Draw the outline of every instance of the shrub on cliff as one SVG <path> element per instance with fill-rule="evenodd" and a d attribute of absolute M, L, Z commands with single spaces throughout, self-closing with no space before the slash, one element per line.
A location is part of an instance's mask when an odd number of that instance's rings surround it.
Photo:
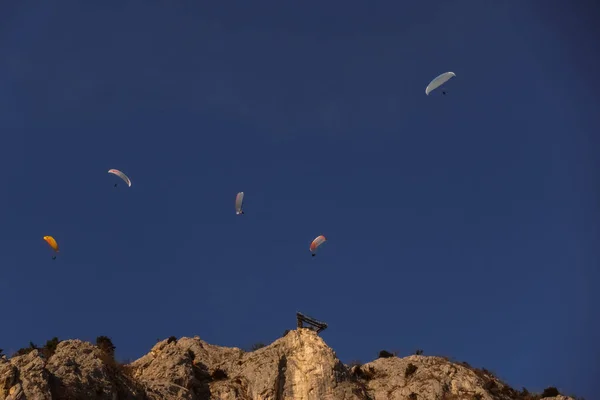
<path fill-rule="evenodd" d="M 547 387 L 542 393 L 542 398 L 547 397 L 555 397 L 560 395 L 560 393 L 557 388 L 553 387 Z"/>
<path fill-rule="evenodd" d="M 60 342 L 60 340 L 56 337 L 53 338 L 47 341 L 43 348 L 41 349 L 42 353 L 46 359 L 49 359 L 55 352 L 57 347 Z"/>
<path fill-rule="evenodd" d="M 406 368 L 405 371 L 405 378 L 407 378 L 414 374 L 417 371 L 418 367 L 411 363 L 409 363 Z"/>
<path fill-rule="evenodd" d="M 114 358 L 114 355 L 116 347 L 113 345 L 112 341 L 109 337 L 105 336 L 98 336 L 96 339 L 96 345 L 99 349 L 112 358 Z"/>
<path fill-rule="evenodd" d="M 25 347 L 18 350 L 13 355 L 13 357 L 20 356 L 22 356 L 28 354 L 32 351 L 38 349 L 38 348 L 34 343 L 30 341 L 28 347 Z"/>
<path fill-rule="evenodd" d="M 389 358 L 394 357 L 394 354 L 389 352 L 385 350 L 381 350 L 378 355 L 378 358 Z"/>

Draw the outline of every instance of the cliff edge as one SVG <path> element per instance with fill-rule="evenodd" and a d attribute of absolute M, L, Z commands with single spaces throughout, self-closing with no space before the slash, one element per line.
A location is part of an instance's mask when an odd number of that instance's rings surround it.
<path fill-rule="evenodd" d="M 27 354 L 0 358 L 0 400 L 101 400 L 146 400 L 411 400 L 537 400 L 542 399 L 575 400 L 564 396 L 544 397 L 514 390 L 486 371 L 472 368 L 466 364 L 455 363 L 441 357 L 417 355 L 401 358 L 393 356 L 379 359 L 363 365 L 348 366 L 341 363 L 332 349 L 313 330 L 301 328 L 290 331 L 270 345 L 251 352 L 208 344 L 198 337 L 170 338 L 157 343 L 148 354 L 129 364 L 118 364 L 109 350 L 78 340 L 66 340 L 58 343 L 50 354 L 33 347 Z"/>

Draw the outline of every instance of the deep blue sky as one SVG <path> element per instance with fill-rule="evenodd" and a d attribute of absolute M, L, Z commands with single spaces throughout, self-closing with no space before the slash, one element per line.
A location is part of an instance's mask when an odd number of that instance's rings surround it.
<path fill-rule="evenodd" d="M 99 334 L 112 337 L 120 358 L 134 359 L 146 353 L 159 337 L 197 335 L 214 344 L 246 348 L 256 342 L 270 342 L 294 326 L 297 309 L 330 324 L 322 336 L 343 361 L 373 359 L 380 349 L 445 355 L 490 369 L 514 386 L 539 390 L 549 385 L 592 399 L 591 378 L 600 376 L 598 304 L 599 183 L 599 57 L 592 7 L 583 2 L 470 0 L 447 2 L 421 0 L 417 2 L 382 1 L 282 2 L 128 2 L 117 6 L 117 2 L 4 2 L 0 8 L 0 122 L 3 180 L 0 198 L 0 303 L 3 309 L 0 347 L 11 353 L 31 341 L 41 344 L 53 336 L 94 340 Z M 448 95 L 423 93 L 428 81 L 446 70 L 458 74 L 447 86 Z M 134 186 L 114 188 L 110 168 L 121 169 L 131 177 Z M 310 257 L 309 242 L 321 233 L 330 239 L 316 258 Z M 234 199 L 237 191 L 246 191 L 246 215 L 235 216 Z M 54 262 L 43 235 L 54 235 L 62 248 Z"/>

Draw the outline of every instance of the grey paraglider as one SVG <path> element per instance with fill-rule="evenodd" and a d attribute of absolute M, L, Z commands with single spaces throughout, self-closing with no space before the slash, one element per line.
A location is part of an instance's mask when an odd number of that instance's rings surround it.
<path fill-rule="evenodd" d="M 235 204 L 236 214 L 237 215 L 239 215 L 244 214 L 243 207 L 244 192 L 239 192 L 236 196 Z"/>
<path fill-rule="evenodd" d="M 432 80 L 427 86 L 425 90 L 426 95 L 427 95 L 431 92 L 445 83 L 452 78 L 456 76 L 454 72 L 446 72 L 442 74 L 441 74 Z M 446 93 L 445 91 L 441 92 L 445 95 Z"/>

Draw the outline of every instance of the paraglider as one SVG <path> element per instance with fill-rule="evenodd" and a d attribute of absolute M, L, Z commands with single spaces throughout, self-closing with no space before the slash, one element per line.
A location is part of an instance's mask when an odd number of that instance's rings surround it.
<path fill-rule="evenodd" d="M 45 236 L 44 235 L 43 240 L 47 242 L 49 246 L 53 249 L 55 253 L 59 253 L 59 249 L 57 241 L 51 236 Z M 52 259 L 54 260 L 56 259 L 56 255 L 53 255 Z"/>
<path fill-rule="evenodd" d="M 131 181 L 124 173 L 119 170 L 115 169 L 110 169 L 108 172 L 108 173 L 113 174 L 119 177 L 128 184 L 129 187 L 131 187 Z M 116 184 L 115 182 L 114 187 L 117 187 L 117 183 Z"/>
<path fill-rule="evenodd" d="M 323 244 L 327 239 L 322 235 L 320 235 L 313 240 L 310 246 L 310 250 L 312 254 L 313 257 L 316 256 L 316 252 L 317 248 Z"/>
<path fill-rule="evenodd" d="M 451 72 L 446 72 L 442 74 L 441 74 L 432 80 L 427 86 L 425 90 L 426 95 L 429 95 L 429 93 L 442 85 L 452 78 L 456 76 L 455 73 Z M 446 94 L 445 90 L 441 93 L 446 96 Z"/>
<path fill-rule="evenodd" d="M 235 205 L 236 215 L 244 214 L 243 207 L 244 192 L 239 192 L 236 196 Z"/>

